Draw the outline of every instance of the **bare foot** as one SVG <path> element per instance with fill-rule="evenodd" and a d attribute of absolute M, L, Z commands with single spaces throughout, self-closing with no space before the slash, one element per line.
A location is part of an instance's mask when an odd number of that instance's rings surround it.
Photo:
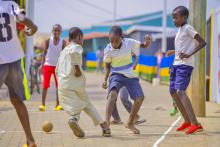
<path fill-rule="evenodd" d="M 132 124 L 127 124 L 129 123 L 125 124 L 125 127 L 129 129 L 135 134 L 140 134 L 140 131 Z"/>

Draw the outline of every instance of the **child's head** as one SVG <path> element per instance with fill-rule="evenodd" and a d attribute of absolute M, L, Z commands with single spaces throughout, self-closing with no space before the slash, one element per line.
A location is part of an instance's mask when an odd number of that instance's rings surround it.
<path fill-rule="evenodd" d="M 57 24 L 53 25 L 53 27 L 52 32 L 55 38 L 59 38 L 62 31 L 62 26 L 60 24 Z"/>
<path fill-rule="evenodd" d="M 179 6 L 175 8 L 172 13 L 173 17 L 173 21 L 176 27 L 179 27 L 185 24 L 187 21 L 189 14 L 189 12 L 187 8 L 183 6 Z"/>
<path fill-rule="evenodd" d="M 72 27 L 69 31 L 69 41 L 72 42 L 72 41 L 76 43 L 76 44 L 83 45 L 83 40 L 84 42 L 83 37 L 83 33 L 81 29 L 77 27 Z"/>
<path fill-rule="evenodd" d="M 110 31 L 109 34 L 109 39 L 112 46 L 112 47 L 116 49 L 119 48 L 120 45 L 122 41 L 123 36 L 123 32 L 120 26 L 113 26 Z"/>

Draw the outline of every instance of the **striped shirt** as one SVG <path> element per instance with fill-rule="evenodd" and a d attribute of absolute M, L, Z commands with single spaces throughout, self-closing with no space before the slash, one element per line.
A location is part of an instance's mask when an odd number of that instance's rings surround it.
<path fill-rule="evenodd" d="M 114 49 L 111 44 L 111 43 L 108 44 L 104 51 L 104 62 L 107 63 L 111 63 L 112 69 L 111 68 L 112 73 L 118 73 L 122 74 L 127 77 L 137 77 L 134 73 L 133 69 L 132 58 L 132 52 L 137 55 L 139 50 L 137 49 L 139 48 L 141 43 L 140 42 L 133 39 L 125 38 L 122 41 L 122 45 L 120 49 Z"/>

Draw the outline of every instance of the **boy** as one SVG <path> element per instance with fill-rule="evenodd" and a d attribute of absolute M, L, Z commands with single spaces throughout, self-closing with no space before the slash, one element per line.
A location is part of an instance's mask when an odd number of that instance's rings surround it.
<path fill-rule="evenodd" d="M 57 24 L 55 24 L 52 30 L 53 36 L 46 40 L 42 63 L 39 69 L 41 72 L 43 67 L 43 76 L 42 89 L 43 87 L 42 96 L 42 103 L 39 107 L 40 112 L 41 111 L 45 111 L 46 109 L 45 103 L 46 99 L 47 91 L 50 86 L 50 81 L 52 74 L 54 77 L 56 88 L 56 105 L 54 109 L 56 111 L 62 110 L 62 106 L 60 105 L 59 104 L 58 94 L 57 90 L 58 84 L 55 72 L 57 61 L 61 51 L 63 50 L 66 45 L 66 42 L 60 38 L 60 35 L 62 31 L 62 29 L 61 25 Z"/>
<path fill-rule="evenodd" d="M 17 114 L 24 130 L 26 136 L 27 146 L 32 147 L 36 147 L 36 145 L 31 131 L 28 113 L 27 109 L 23 101 L 26 99 L 25 94 L 23 82 L 23 75 L 21 65 L 21 60 L 24 56 L 21 45 L 18 38 L 17 34 L 16 21 L 25 24 L 29 29 L 29 31 L 25 31 L 26 36 L 31 36 L 35 34 L 37 30 L 37 26 L 29 19 L 24 15 L 20 13 L 19 6 L 15 2 L 11 1 L 4 1 L 0 0 L 0 47 L 1 51 L 0 56 L 0 87 L 5 83 L 9 90 L 9 94 L 12 105 L 15 107 Z"/>
<path fill-rule="evenodd" d="M 117 26 L 113 26 L 110 31 L 109 34 L 109 38 L 110 42 L 105 49 L 104 57 L 104 61 L 106 64 L 106 73 L 103 85 L 103 88 L 107 88 L 107 82 L 111 69 L 111 74 L 109 79 L 108 94 L 108 99 L 106 109 L 106 120 L 109 126 L 110 124 L 110 118 L 112 114 L 113 108 L 116 102 L 117 96 L 120 89 L 121 88 L 125 86 L 127 89 L 131 97 L 134 101 L 134 103 L 131 110 L 129 118 L 126 124 L 125 123 L 125 127 L 129 129 L 135 134 L 140 134 L 140 132 L 134 125 L 134 120 L 141 106 L 144 99 L 144 95 L 138 79 L 136 75 L 133 72 L 132 56 L 131 52 L 133 52 L 137 50 L 137 48 L 148 48 L 151 42 L 151 37 L 146 35 L 144 43 L 139 43 L 141 42 L 131 39 L 127 38 L 123 38 L 123 35 L 121 27 Z"/>
<path fill-rule="evenodd" d="M 72 27 L 69 32 L 69 39 L 70 43 L 61 53 L 58 61 L 57 68 L 58 81 L 59 83 L 58 87 L 58 91 L 60 99 L 65 111 L 70 115 L 69 125 L 73 132 L 77 137 L 81 138 L 85 136 L 85 134 L 78 124 L 79 119 L 81 111 L 83 111 L 89 115 L 93 121 L 95 125 L 100 125 L 103 132 L 103 136 L 110 137 L 111 133 L 109 128 L 106 122 L 103 122 L 100 116 L 95 108 L 89 99 L 85 89 L 86 87 L 86 81 L 85 76 L 82 70 L 82 57 L 83 47 L 82 49 L 83 41 L 83 34 L 81 30 L 76 27 Z"/>
<path fill-rule="evenodd" d="M 129 93 L 126 87 L 122 87 L 119 92 L 120 98 L 123 105 L 129 114 L 131 111 L 132 107 L 132 103 L 129 99 Z M 110 124 L 120 124 L 122 123 L 121 120 L 119 113 L 118 112 L 117 105 L 116 103 L 113 109 L 112 116 L 114 120 L 110 122 L 112 123 Z M 133 66 L 133 70 L 135 70 L 137 65 L 139 61 L 138 55 L 137 57 L 132 51 L 132 57 L 134 60 Z M 140 116 L 138 115 L 135 117 L 134 124 L 140 124 L 146 122 L 146 120 L 144 119 L 139 120 Z"/>
<path fill-rule="evenodd" d="M 170 70 L 170 93 L 173 98 L 175 101 L 184 119 L 184 123 L 179 127 L 178 126 L 177 131 L 182 131 L 186 129 L 188 130 L 184 133 L 187 134 L 191 134 L 203 130 L 203 127 L 198 122 L 194 112 L 190 101 L 187 95 L 186 94 L 186 90 L 190 82 L 190 80 L 194 64 L 194 56 L 192 56 L 206 45 L 206 43 L 202 37 L 196 31 L 191 25 L 187 24 L 187 20 L 189 15 L 189 12 L 187 8 L 183 6 L 179 6 L 174 9 L 172 14 L 173 16 L 173 21 L 175 25 L 175 26 L 179 28 L 178 32 L 175 38 L 175 57 L 173 65 Z M 198 45 L 197 46 L 195 41 L 197 41 Z M 172 51 L 169 52 L 172 53 Z"/>

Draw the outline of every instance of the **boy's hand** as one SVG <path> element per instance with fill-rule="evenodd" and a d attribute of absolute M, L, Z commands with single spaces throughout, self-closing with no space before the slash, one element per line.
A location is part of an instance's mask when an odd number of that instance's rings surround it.
<path fill-rule="evenodd" d="M 74 75 L 77 77 L 80 77 L 81 75 L 81 71 L 77 70 L 76 70 Z"/>
<path fill-rule="evenodd" d="M 170 56 L 175 53 L 174 50 L 169 50 L 166 52 L 166 56 Z"/>
<path fill-rule="evenodd" d="M 41 64 L 38 69 L 38 72 L 41 74 L 43 72 L 43 68 Z"/>
<path fill-rule="evenodd" d="M 104 81 L 102 85 L 102 88 L 107 89 L 107 81 Z"/>
<path fill-rule="evenodd" d="M 152 41 L 152 38 L 150 34 L 146 34 L 144 38 L 145 40 L 145 46 L 148 47 L 149 47 Z"/>
<path fill-rule="evenodd" d="M 31 36 L 35 34 L 37 31 L 37 27 L 33 27 L 31 30 L 30 28 L 26 30 L 25 31 L 24 33 L 28 36 Z"/>
<path fill-rule="evenodd" d="M 190 55 L 182 53 L 179 54 L 180 59 L 187 58 L 191 57 L 190 56 Z"/>
<path fill-rule="evenodd" d="M 136 70 L 137 65 L 134 65 L 133 68 L 133 70 Z"/>

